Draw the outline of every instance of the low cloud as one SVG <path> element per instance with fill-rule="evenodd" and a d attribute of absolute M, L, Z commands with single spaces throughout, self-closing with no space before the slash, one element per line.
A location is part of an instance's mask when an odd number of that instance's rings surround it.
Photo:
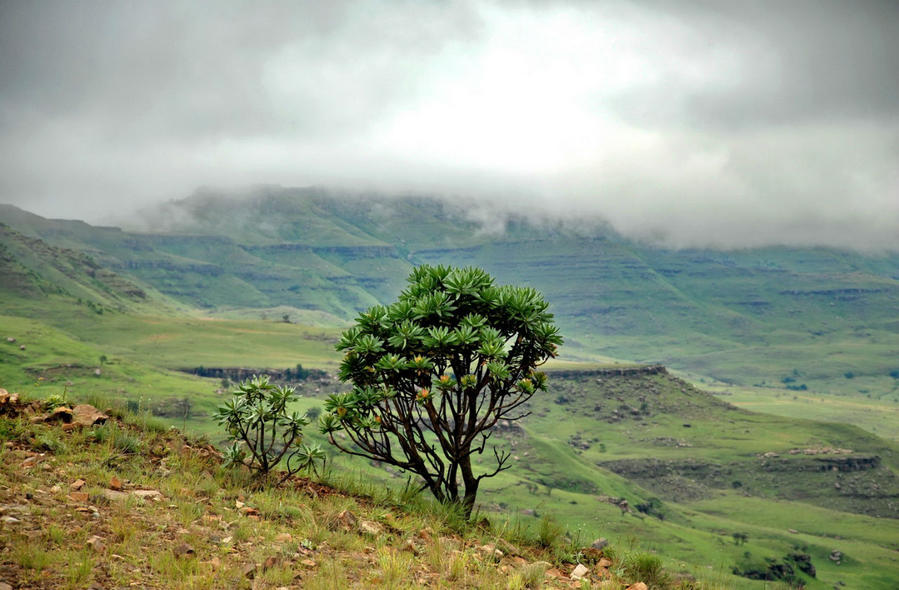
<path fill-rule="evenodd" d="M 899 6 L 892 2 L 709 3 L 698 0 L 660 3 L 509 2 L 339 2 L 281 5 L 216 2 L 215 8 L 190 2 L 128 4 L 105 2 L 2 3 L 0 12 L 0 199 L 49 216 L 100 220 L 188 194 L 201 185 L 235 188 L 266 183 L 290 186 L 321 185 L 349 191 L 416 192 L 483 201 L 485 211 L 511 209 L 572 220 L 601 216 L 624 234 L 677 246 L 827 245 L 863 249 L 899 249 L 899 42 Z"/>

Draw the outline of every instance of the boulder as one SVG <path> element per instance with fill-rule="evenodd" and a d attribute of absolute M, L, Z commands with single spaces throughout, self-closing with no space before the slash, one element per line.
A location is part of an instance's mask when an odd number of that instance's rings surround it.
<path fill-rule="evenodd" d="M 603 538 L 596 539 L 590 546 L 595 549 L 601 550 L 609 544 L 609 542 L 606 538 L 602 537 Z"/>
<path fill-rule="evenodd" d="M 73 421 L 79 425 L 88 427 L 105 423 L 109 417 L 90 404 L 78 404 L 71 411 Z"/>
<path fill-rule="evenodd" d="M 589 570 L 586 566 L 582 564 L 578 564 L 571 573 L 570 578 L 575 581 L 581 580 L 588 574 Z"/>

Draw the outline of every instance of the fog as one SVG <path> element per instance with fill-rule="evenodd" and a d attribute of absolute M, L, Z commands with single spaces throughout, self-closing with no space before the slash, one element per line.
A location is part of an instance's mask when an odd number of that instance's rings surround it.
<path fill-rule="evenodd" d="M 899 3 L 819 1 L 717 3 L 696 0 L 679 2 L 224 2 L 0 2 L 0 199 L 42 215 L 104 221 L 211 186 L 232 192 L 251 185 L 326 186 L 338 191 L 436 195 L 565 219 L 601 216 L 623 234 L 675 246 L 741 247 L 777 244 L 899 249 Z"/>

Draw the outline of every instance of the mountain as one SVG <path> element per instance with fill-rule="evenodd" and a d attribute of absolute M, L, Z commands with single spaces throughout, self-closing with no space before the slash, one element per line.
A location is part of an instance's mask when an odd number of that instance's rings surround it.
<path fill-rule="evenodd" d="M 573 359 L 620 358 L 659 363 L 734 385 L 772 387 L 898 399 L 899 354 L 899 254 L 868 254 L 819 248 L 776 247 L 732 251 L 664 249 L 626 240 L 598 221 L 573 223 L 429 198 L 341 195 L 322 190 L 264 187 L 246 195 L 226 196 L 207 191 L 143 212 L 140 231 L 91 226 L 79 221 L 47 220 L 9 206 L 0 206 L 0 221 L 27 236 L 39 238 L 55 246 L 81 250 L 112 271 L 135 279 L 184 304 L 212 309 L 289 307 L 324 311 L 346 319 L 374 303 L 391 301 L 398 293 L 411 266 L 422 263 L 482 266 L 502 282 L 530 284 L 545 293 L 567 337 L 566 355 Z"/>

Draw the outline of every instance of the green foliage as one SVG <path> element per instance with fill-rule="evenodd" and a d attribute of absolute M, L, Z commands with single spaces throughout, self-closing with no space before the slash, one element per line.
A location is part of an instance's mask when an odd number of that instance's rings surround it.
<path fill-rule="evenodd" d="M 309 421 L 297 412 L 288 413 L 287 405 L 299 398 L 294 389 L 271 384 L 267 376 L 257 376 L 240 384 L 232 399 L 219 408 L 215 417 L 218 423 L 224 426 L 233 444 L 227 452 L 225 462 L 229 465 L 244 464 L 261 476 L 267 474 L 283 460 L 287 469 L 282 481 L 298 471 L 309 468 L 319 458 L 309 459 L 309 449 L 302 446 L 302 429 Z"/>
<path fill-rule="evenodd" d="M 641 553 L 629 553 L 623 559 L 620 567 L 626 579 L 633 582 L 640 581 L 645 583 L 650 587 L 664 587 L 668 582 L 668 577 L 662 566 L 661 560 L 658 556 L 646 553 Z"/>
<path fill-rule="evenodd" d="M 564 529 L 553 516 L 545 515 L 541 518 L 537 534 L 537 542 L 541 547 L 548 548 L 554 548 L 558 546 L 564 534 Z"/>
<path fill-rule="evenodd" d="M 537 391 L 546 388 L 546 376 L 535 369 L 555 355 L 562 339 L 542 296 L 535 289 L 495 285 L 492 277 L 481 269 L 421 266 L 413 270 L 397 302 L 389 306 L 374 306 L 357 318 L 356 325 L 343 333 L 336 349 L 345 353 L 339 372 L 340 380 L 354 384 L 351 392 L 330 396 L 319 424 L 332 443 L 346 452 L 389 463 L 416 474 L 440 501 L 463 502 L 470 514 L 480 481 L 507 468 L 508 454 L 492 447 L 497 467 L 476 476 L 471 458 L 484 452 L 490 429 L 501 419 L 514 420 L 522 416 L 520 408 Z M 345 432 L 354 445 L 348 445 L 334 436 L 337 431 Z"/>

